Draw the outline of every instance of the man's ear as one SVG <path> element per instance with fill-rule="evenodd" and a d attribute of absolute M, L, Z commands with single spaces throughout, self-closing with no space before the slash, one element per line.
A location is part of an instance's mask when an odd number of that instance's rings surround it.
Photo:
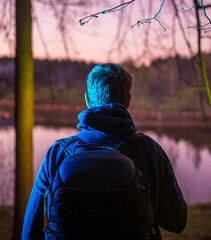
<path fill-rule="evenodd" d="M 131 94 L 129 93 L 125 101 L 124 106 L 127 110 L 128 109 L 131 101 Z"/>
<path fill-rule="evenodd" d="M 92 107 L 90 103 L 88 92 L 85 92 L 85 99 L 87 107 L 90 108 Z"/>

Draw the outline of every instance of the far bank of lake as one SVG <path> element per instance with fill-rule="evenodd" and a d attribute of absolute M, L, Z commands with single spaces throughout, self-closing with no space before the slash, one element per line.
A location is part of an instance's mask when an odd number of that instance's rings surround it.
<path fill-rule="evenodd" d="M 182 129 L 191 131 L 193 130 L 210 131 L 211 134 L 211 111 L 208 111 L 205 113 L 199 111 L 191 110 L 178 111 L 176 110 L 161 110 L 163 111 L 145 109 L 129 108 L 129 111 L 137 127 L 137 128 L 146 130 L 149 129 L 164 130 Z M 59 126 L 76 127 L 78 120 L 78 114 L 86 108 L 85 106 L 81 105 L 50 104 L 49 104 L 34 104 L 34 123 L 36 124 L 50 126 Z M 0 99 L 0 126 L 8 126 L 14 125 L 14 102 L 6 99 Z"/>

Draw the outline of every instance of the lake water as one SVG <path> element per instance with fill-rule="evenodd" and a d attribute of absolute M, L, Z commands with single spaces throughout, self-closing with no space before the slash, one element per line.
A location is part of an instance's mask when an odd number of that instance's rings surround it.
<path fill-rule="evenodd" d="M 185 199 L 189 204 L 193 204 L 203 202 L 211 202 L 211 153 L 207 145 L 199 147 L 182 138 L 176 139 L 164 134 L 159 135 L 152 131 L 146 131 L 145 133 L 157 141 L 163 148 L 165 150 L 171 161 L 179 184 L 182 190 Z M 13 127 L 9 127 L 5 128 L 0 128 L 0 205 L 13 204 L 14 174 L 14 149 L 15 135 Z M 35 126 L 33 131 L 34 145 L 34 180 L 47 150 L 56 139 L 67 137 L 74 134 L 79 130 L 72 128 L 58 128 L 39 126 Z"/>

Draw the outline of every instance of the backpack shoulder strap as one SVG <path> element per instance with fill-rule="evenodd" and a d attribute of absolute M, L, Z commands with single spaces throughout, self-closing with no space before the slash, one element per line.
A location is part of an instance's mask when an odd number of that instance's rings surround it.
<path fill-rule="evenodd" d="M 78 137 L 74 136 L 72 136 L 68 138 L 65 138 L 57 140 L 55 141 L 58 143 L 68 156 L 69 156 L 73 155 L 75 147 L 79 145 L 83 145 L 82 139 L 81 141 Z"/>
<path fill-rule="evenodd" d="M 147 138 L 147 136 L 142 133 L 133 132 L 133 133 L 128 136 L 124 137 L 121 141 L 122 142 L 117 143 L 114 147 L 117 148 L 122 148 L 121 146 L 125 144 L 126 144 L 130 145 L 135 146 L 139 143 L 143 141 L 143 140 Z"/>
<path fill-rule="evenodd" d="M 140 146 L 140 145 L 147 137 L 147 136 L 141 133 L 133 132 L 133 133 L 128 136 L 127 136 L 114 146 L 114 147 L 122 153 L 129 157 L 133 160 L 134 164 L 137 165 L 134 159 L 135 159 L 135 155 L 134 157 L 135 152 L 136 151 L 134 151 L 136 147 Z"/>

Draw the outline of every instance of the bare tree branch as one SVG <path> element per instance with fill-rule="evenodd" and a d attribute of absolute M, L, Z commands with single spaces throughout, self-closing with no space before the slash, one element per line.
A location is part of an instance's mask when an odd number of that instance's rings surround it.
<path fill-rule="evenodd" d="M 148 28 L 146 28 L 145 33 L 144 44 L 143 55 L 147 54 L 147 52 L 150 56 L 149 41 L 149 33 L 151 29 L 151 25 L 150 24 Z M 152 13 L 152 5 L 149 5 L 148 8 L 148 15 L 151 15 Z"/>
<path fill-rule="evenodd" d="M 3 6 L 1 19 L 0 22 L 0 30 L 1 28 L 3 29 L 7 26 L 4 26 L 3 22 L 5 18 L 7 3 L 9 2 L 6 0 L 4 0 Z"/>
<path fill-rule="evenodd" d="M 193 52 L 189 41 L 188 40 L 188 39 L 185 33 L 181 18 L 179 14 L 177 6 L 175 2 L 175 0 L 172 0 L 172 3 L 175 10 L 175 14 L 178 20 L 178 21 L 182 35 L 187 46 L 191 55 L 193 55 Z"/>
<path fill-rule="evenodd" d="M 44 38 L 40 24 L 35 11 L 35 7 L 32 7 L 32 18 L 36 27 L 37 27 L 38 35 L 39 33 L 40 39 L 41 41 L 45 52 L 46 58 L 48 58 L 49 60 L 50 56 L 48 50 L 48 48 Z"/>
<path fill-rule="evenodd" d="M 174 53 L 176 54 L 177 53 L 176 44 L 176 18 L 177 14 L 176 11 L 174 16 L 173 14 L 172 21 L 172 51 L 176 52 Z"/>
<path fill-rule="evenodd" d="M 211 36 L 201 36 L 201 38 L 206 39 L 211 39 Z"/>
<path fill-rule="evenodd" d="M 62 41 L 63 44 L 66 57 L 67 60 L 69 57 L 69 51 L 66 39 L 65 32 L 66 28 L 65 27 L 64 21 L 66 8 L 67 6 L 64 4 L 62 7 L 62 11 L 60 15 L 58 11 L 58 10 L 55 5 L 55 3 L 51 0 L 49 0 L 49 3 L 51 8 L 58 23 L 58 27 L 60 31 L 61 35 Z"/>
<path fill-rule="evenodd" d="M 14 16 L 13 11 L 14 13 L 14 8 L 12 2 L 12 0 L 6 1 L 8 0 L 5 0 L 3 3 L 2 13 L 0 21 L 0 31 L 3 35 L 3 36 L 6 41 L 7 42 L 10 53 L 12 54 L 14 49 L 14 42 L 13 44 L 14 36 L 14 31 L 12 31 L 14 23 Z M 6 14 L 7 12 L 8 14 L 8 15 Z"/>
<path fill-rule="evenodd" d="M 67 1 L 63 0 L 54 0 L 53 4 L 63 5 L 70 6 L 81 6 L 79 5 L 83 6 L 85 2 L 85 0 L 82 0 L 77 2 L 73 2 L 70 0 L 65 0 Z M 41 3 L 45 5 L 49 5 L 49 1 L 47 0 L 34 0 L 32 1 Z"/>
<path fill-rule="evenodd" d="M 165 2 L 165 0 L 162 0 L 162 2 L 158 11 L 153 17 L 144 19 L 138 20 L 136 24 L 132 25 L 131 28 L 135 27 L 133 26 L 138 26 L 138 27 L 142 24 L 147 23 L 151 23 L 152 20 L 156 20 L 159 24 L 164 30 L 165 33 L 166 31 L 166 29 L 165 28 L 160 21 L 160 20 L 157 19 L 157 17 L 160 13 Z"/>
<path fill-rule="evenodd" d="M 105 10 L 98 12 L 94 14 L 92 14 L 83 18 L 79 20 L 80 25 L 83 25 L 87 23 L 92 19 L 94 18 L 98 18 L 99 15 L 103 15 L 109 13 L 115 12 L 117 11 L 121 11 L 123 14 L 123 9 L 125 8 L 130 4 L 136 0 L 131 0 L 131 1 L 123 3 L 122 3 L 119 5 L 110 9 Z"/>
<path fill-rule="evenodd" d="M 181 8 L 181 10 L 185 10 L 183 11 L 188 12 L 194 8 L 196 8 L 196 6 L 199 10 L 199 5 L 201 9 L 203 9 L 204 14 L 207 19 L 208 19 L 208 23 L 203 25 L 193 26 L 188 27 L 187 29 L 191 28 L 195 28 L 203 30 L 205 30 L 204 33 L 206 33 L 210 31 L 211 31 L 211 27 L 206 28 L 206 26 L 210 25 L 211 24 L 211 20 L 207 15 L 205 8 L 203 4 L 203 0 L 199 1 L 201 2 L 194 1 L 195 3 L 195 5 L 188 9 Z M 201 7 L 200 5 L 201 3 Z"/>
<path fill-rule="evenodd" d="M 199 5 L 199 8 L 202 9 L 203 9 L 204 6 L 205 10 L 207 8 L 211 8 L 211 4 L 209 5 L 204 5 L 203 7 Z"/>

